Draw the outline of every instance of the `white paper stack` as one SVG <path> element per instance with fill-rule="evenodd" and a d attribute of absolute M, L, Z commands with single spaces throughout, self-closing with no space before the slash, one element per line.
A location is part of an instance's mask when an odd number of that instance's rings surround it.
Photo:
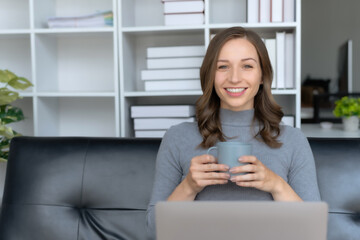
<path fill-rule="evenodd" d="M 167 129 L 174 125 L 179 124 L 183 122 L 195 122 L 195 106 L 191 105 L 149 105 L 147 106 L 131 106 L 131 116 L 134 120 L 135 137 L 150 137 L 161 138 L 165 133 Z"/>
<path fill-rule="evenodd" d="M 204 24 L 204 11 L 205 5 L 203 0 L 199 1 L 200 0 L 179 0 L 181 1 L 173 0 L 163 0 L 164 10 L 164 18 L 166 26 L 175 25 L 199 25 Z"/>
<path fill-rule="evenodd" d="M 113 26 L 113 15 L 112 11 L 105 11 L 89 15 L 78 16 L 66 17 L 52 17 L 48 18 L 48 24 L 49 28 L 69 28 L 90 27 L 102 27 Z"/>
<path fill-rule="evenodd" d="M 273 76 L 272 89 L 295 89 L 295 39 L 293 33 L 277 32 L 275 39 L 265 39 L 265 43 L 272 66 L 273 70 Z"/>
<path fill-rule="evenodd" d="M 201 90 L 199 75 L 200 68 L 205 54 L 205 46 L 172 46 L 170 47 L 151 47 L 147 49 L 147 69 L 141 71 L 141 80 L 143 80 L 145 84 L 145 91 L 170 91 L 193 90 Z"/>
<path fill-rule="evenodd" d="M 262 22 L 260 23 L 279 22 L 295 22 L 295 0 L 247 0 L 247 19 L 248 23 L 255 23 Z"/>

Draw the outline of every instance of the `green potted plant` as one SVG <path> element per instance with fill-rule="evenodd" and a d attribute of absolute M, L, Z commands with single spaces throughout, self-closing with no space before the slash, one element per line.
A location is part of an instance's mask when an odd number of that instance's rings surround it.
<path fill-rule="evenodd" d="M 0 142 L 0 161 L 5 161 L 8 159 L 9 147 L 10 142 L 13 137 L 21 134 L 12 129 L 8 124 L 20 121 L 24 119 L 23 111 L 20 108 L 12 106 L 11 103 L 20 98 L 21 98 L 19 94 L 16 90 L 24 90 L 32 86 L 32 83 L 27 79 L 23 77 L 19 77 L 10 71 L 8 70 L 0 70 L 0 134 L 1 139 Z"/>
<path fill-rule="evenodd" d="M 342 117 L 344 129 L 346 131 L 357 131 L 359 128 L 360 106 L 360 98 L 350 98 L 347 96 L 345 96 L 335 102 L 335 108 L 333 112 L 333 114 L 337 117 Z"/>

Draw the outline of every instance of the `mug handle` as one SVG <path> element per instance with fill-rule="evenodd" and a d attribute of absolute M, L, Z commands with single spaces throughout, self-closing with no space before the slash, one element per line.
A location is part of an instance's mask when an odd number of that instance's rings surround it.
<path fill-rule="evenodd" d="M 217 150 L 217 147 L 216 146 L 212 146 L 214 147 L 211 147 L 207 150 L 207 154 L 211 154 L 209 153 L 213 150 Z"/>

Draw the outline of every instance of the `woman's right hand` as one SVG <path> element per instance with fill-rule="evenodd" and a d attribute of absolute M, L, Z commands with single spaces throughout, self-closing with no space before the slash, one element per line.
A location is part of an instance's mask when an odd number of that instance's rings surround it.
<path fill-rule="evenodd" d="M 218 164 L 216 159 L 214 156 L 207 154 L 198 156 L 192 158 L 190 168 L 189 166 L 189 171 L 185 179 L 187 181 L 187 185 L 190 187 L 194 194 L 196 194 L 203 190 L 205 186 L 221 184 L 226 184 L 230 178 L 229 173 L 225 173 L 230 169 L 227 165 L 222 164 Z"/>

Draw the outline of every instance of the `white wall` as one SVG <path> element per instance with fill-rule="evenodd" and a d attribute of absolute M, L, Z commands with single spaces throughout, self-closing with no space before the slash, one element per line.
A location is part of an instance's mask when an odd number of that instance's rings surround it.
<path fill-rule="evenodd" d="M 321 78 L 323 79 L 330 78 L 334 84 L 331 84 L 330 89 L 336 88 L 336 83 L 333 82 L 338 78 L 337 62 L 339 46 L 349 39 L 353 39 L 353 92 L 360 92 L 360 15 L 359 11 L 360 7 L 360 0 L 302 0 L 302 81 L 309 75 L 313 78 Z"/>

